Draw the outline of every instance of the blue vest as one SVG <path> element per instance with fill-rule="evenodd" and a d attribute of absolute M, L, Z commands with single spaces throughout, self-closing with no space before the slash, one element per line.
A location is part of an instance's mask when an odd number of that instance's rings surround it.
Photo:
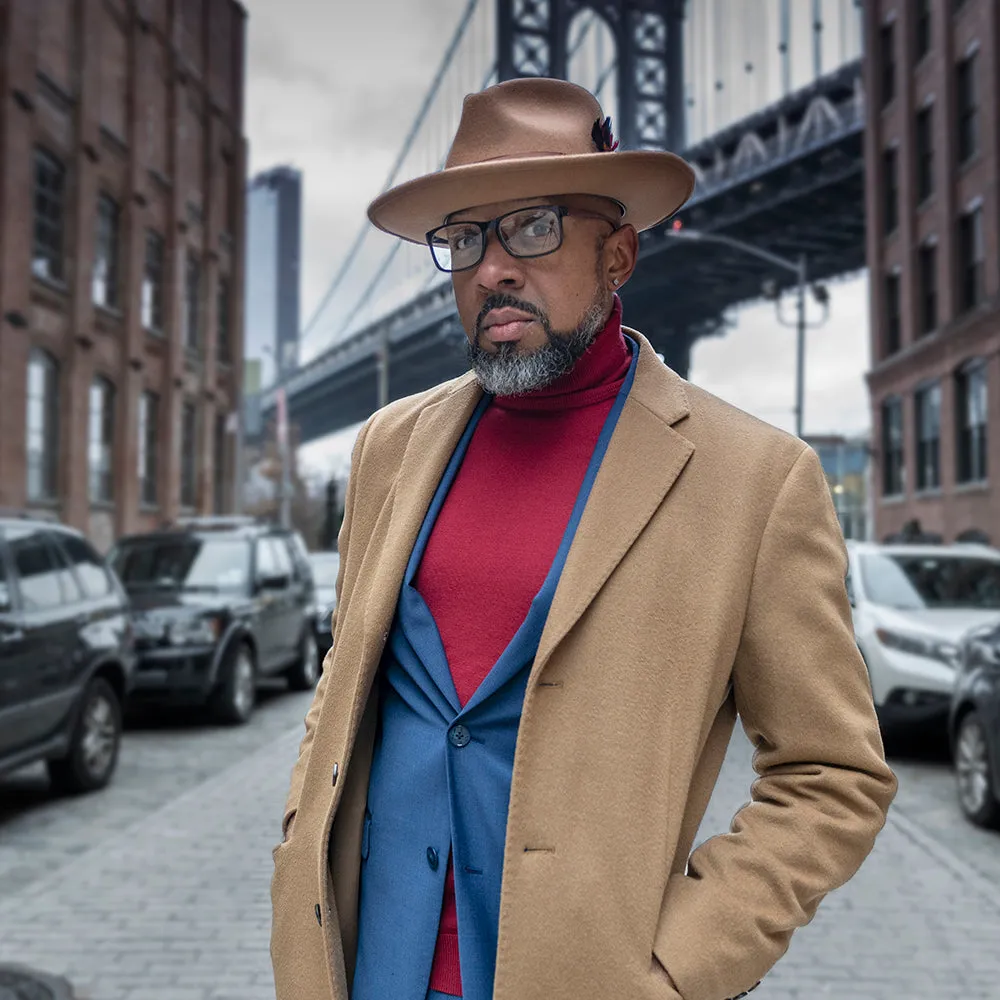
<path fill-rule="evenodd" d="M 507 815 L 516 741 L 527 679 L 564 563 L 602 460 L 634 378 L 639 347 L 629 338 L 633 363 L 601 431 L 555 559 L 522 625 L 467 704 L 460 706 L 438 629 L 427 605 L 412 583 L 436 520 L 480 418 L 492 397 L 484 396 L 468 423 L 431 502 L 407 565 L 392 628 L 380 669 L 380 724 L 372 764 L 362 845 L 358 948 L 351 1000 L 425 1000 L 439 927 L 449 852 L 453 852 L 463 1000 L 491 1000 L 493 988 Z"/>

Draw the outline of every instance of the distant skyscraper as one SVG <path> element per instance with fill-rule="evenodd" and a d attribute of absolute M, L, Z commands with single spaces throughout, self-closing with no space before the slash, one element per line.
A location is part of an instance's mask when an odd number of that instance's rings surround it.
<path fill-rule="evenodd" d="M 301 200 L 302 179 L 301 171 L 282 166 L 257 174 L 248 187 L 247 204 L 246 308 L 245 315 L 245 369 L 258 385 L 246 387 L 249 394 L 268 386 L 297 366 L 300 313 Z"/>

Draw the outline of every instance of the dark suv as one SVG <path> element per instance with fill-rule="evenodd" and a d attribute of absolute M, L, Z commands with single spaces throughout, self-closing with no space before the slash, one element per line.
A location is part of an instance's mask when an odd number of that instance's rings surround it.
<path fill-rule="evenodd" d="M 314 630 L 315 598 L 313 579 L 304 544 L 296 533 L 246 518 L 203 518 L 183 521 L 153 533 L 123 537 L 108 556 L 130 597 L 139 660 L 134 693 L 135 703 L 207 705 L 219 719 L 233 723 L 246 722 L 253 710 L 258 680 L 284 675 L 293 689 L 305 690 L 315 686 L 320 668 Z"/>
<path fill-rule="evenodd" d="M 0 773 L 45 759 L 55 789 L 78 793 L 106 786 L 116 767 L 121 739 L 123 711 L 135 663 L 126 594 L 83 535 L 61 525 L 22 516 L 0 516 Z"/>

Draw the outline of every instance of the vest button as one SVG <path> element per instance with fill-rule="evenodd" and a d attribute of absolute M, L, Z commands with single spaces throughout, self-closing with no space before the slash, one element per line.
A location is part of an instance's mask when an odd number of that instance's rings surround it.
<path fill-rule="evenodd" d="M 465 747 L 471 740 L 471 735 L 467 727 L 461 724 L 457 724 L 448 731 L 448 738 L 453 747 L 460 748 Z"/>
<path fill-rule="evenodd" d="M 436 871 L 439 866 L 439 856 L 437 851 L 432 847 L 428 847 L 426 853 L 428 864 L 432 871 Z"/>

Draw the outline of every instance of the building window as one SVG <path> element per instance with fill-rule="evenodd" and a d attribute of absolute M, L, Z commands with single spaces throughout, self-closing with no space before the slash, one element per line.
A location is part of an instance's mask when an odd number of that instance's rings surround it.
<path fill-rule="evenodd" d="M 936 245 L 924 245 L 919 249 L 920 311 L 920 329 L 922 334 L 929 334 L 937 328 L 937 260 Z"/>
<path fill-rule="evenodd" d="M 227 417 L 222 414 L 217 414 L 215 419 L 214 450 L 213 459 L 214 477 L 213 492 L 214 510 L 216 514 L 223 514 L 226 508 L 227 462 Z"/>
<path fill-rule="evenodd" d="M 896 77 L 894 23 L 882 25 L 880 32 L 880 44 L 881 86 L 880 94 L 882 107 L 888 105 L 893 99 L 895 95 L 895 81 Z"/>
<path fill-rule="evenodd" d="M 917 391 L 915 397 L 916 441 L 917 449 L 916 488 L 921 491 L 940 488 L 940 434 L 941 388 L 937 383 Z"/>
<path fill-rule="evenodd" d="M 118 306 L 120 209 L 117 203 L 107 195 L 101 194 L 98 200 L 95 252 L 92 276 L 92 298 L 95 303 L 110 308 Z"/>
<path fill-rule="evenodd" d="M 31 352 L 28 365 L 27 381 L 26 436 L 27 468 L 27 493 L 29 500 L 35 501 L 53 499 L 56 494 L 58 459 L 58 367 L 54 359 L 46 353 L 36 349 Z"/>
<path fill-rule="evenodd" d="M 182 405 L 180 442 L 181 450 L 180 505 L 186 508 L 194 508 L 197 500 L 197 413 L 194 403 L 186 402 Z"/>
<path fill-rule="evenodd" d="M 976 361 L 966 366 L 958 372 L 956 380 L 956 424 L 958 429 L 957 480 L 961 483 L 985 481 L 987 474 L 987 370 L 984 362 Z"/>
<path fill-rule="evenodd" d="M 917 203 L 921 203 L 932 195 L 934 188 L 934 167 L 932 106 L 928 105 L 917 114 L 916 123 L 917 192 Z"/>
<path fill-rule="evenodd" d="M 59 281 L 63 280 L 63 232 L 65 204 L 65 170 L 61 162 L 44 150 L 35 149 L 34 225 L 32 269 L 36 276 Z"/>
<path fill-rule="evenodd" d="M 984 251 L 983 212 L 980 206 L 960 217 L 959 224 L 959 248 L 960 305 L 965 310 L 973 309 L 984 299 Z"/>
<path fill-rule="evenodd" d="M 885 323 L 884 352 L 885 356 L 891 356 L 901 349 L 901 281 L 899 273 L 886 275 L 884 284 L 885 300 Z"/>
<path fill-rule="evenodd" d="M 158 485 L 157 481 L 159 402 L 158 395 L 147 391 L 140 396 L 138 418 L 138 472 L 140 483 L 140 502 L 145 505 L 155 506 L 158 501 Z"/>
<path fill-rule="evenodd" d="M 217 297 L 217 357 L 220 362 L 230 363 L 232 359 L 231 350 L 230 309 L 230 287 L 229 278 L 220 275 L 218 282 Z"/>
<path fill-rule="evenodd" d="M 98 377 L 91 382 L 90 397 L 88 443 L 89 495 L 92 502 L 110 502 L 113 497 L 113 467 L 114 411 L 114 388 L 106 379 Z"/>
<path fill-rule="evenodd" d="M 918 62 L 930 51 L 932 35 L 932 5 L 931 0 L 918 0 L 915 24 L 915 57 Z"/>
<path fill-rule="evenodd" d="M 957 71 L 958 145 L 958 164 L 966 163 L 978 150 L 978 114 L 976 81 L 977 69 L 977 57 L 975 53 L 958 64 Z"/>
<path fill-rule="evenodd" d="M 164 327 L 164 240 L 159 234 L 151 230 L 146 231 L 145 257 L 141 295 L 141 305 L 142 323 L 145 329 L 161 334 Z"/>
<path fill-rule="evenodd" d="M 898 151 L 894 148 L 884 151 L 883 156 L 883 193 L 884 197 L 883 206 L 883 221 L 885 234 L 890 234 L 897 228 L 898 222 Z"/>
<path fill-rule="evenodd" d="M 882 406 L 882 491 L 884 496 L 895 496 L 904 493 L 904 464 L 902 402 L 897 396 L 885 401 Z"/>
<path fill-rule="evenodd" d="M 186 262 L 185 283 L 184 331 L 183 344 L 188 351 L 198 351 L 200 344 L 200 303 L 201 269 L 199 259 L 189 252 Z"/>

